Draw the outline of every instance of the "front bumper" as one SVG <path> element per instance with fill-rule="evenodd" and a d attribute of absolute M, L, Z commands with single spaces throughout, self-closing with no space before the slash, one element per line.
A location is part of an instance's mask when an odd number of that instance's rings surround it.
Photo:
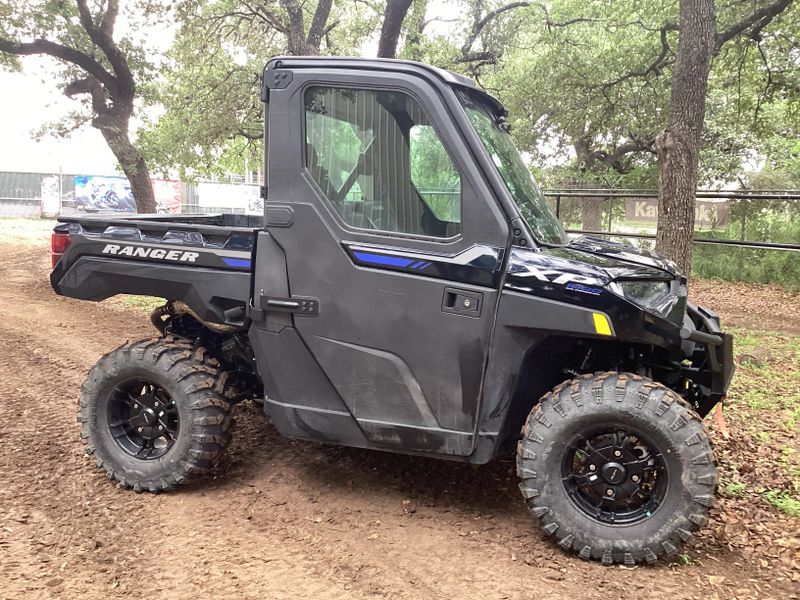
<path fill-rule="evenodd" d="M 714 406 L 726 396 L 735 368 L 733 356 L 733 335 L 721 331 L 719 318 L 713 311 L 687 302 L 687 313 L 688 321 L 681 330 L 680 335 L 687 347 L 692 365 L 691 371 L 694 376 L 690 378 L 696 386 L 695 403 L 700 416 L 708 414 Z"/>

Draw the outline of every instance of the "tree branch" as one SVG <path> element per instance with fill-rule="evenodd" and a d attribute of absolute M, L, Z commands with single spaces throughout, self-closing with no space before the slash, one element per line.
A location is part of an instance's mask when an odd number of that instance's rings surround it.
<path fill-rule="evenodd" d="M 86 0 L 76 0 L 78 8 L 80 21 L 82 26 L 96 46 L 105 54 L 114 71 L 119 79 L 118 91 L 123 92 L 131 98 L 135 92 L 135 82 L 127 61 L 112 37 L 118 10 L 118 0 L 108 0 L 108 7 L 102 18 L 100 27 L 96 26 L 88 7 Z"/>
<path fill-rule="evenodd" d="M 73 81 L 66 86 L 64 92 L 69 98 L 79 94 L 89 94 L 91 98 L 92 108 L 95 113 L 98 117 L 108 113 L 108 106 L 102 86 L 98 80 L 91 76 L 79 79 Z"/>
<path fill-rule="evenodd" d="M 564 28 L 577 23 L 594 23 L 600 21 L 600 19 L 589 17 L 577 17 L 561 22 L 556 22 L 552 21 L 547 7 L 543 4 L 536 4 L 545 14 L 545 24 L 549 32 L 551 33 L 553 28 Z"/>
<path fill-rule="evenodd" d="M 282 5 L 288 16 L 287 37 L 289 53 L 293 55 L 302 55 L 310 53 L 306 40 L 305 28 L 303 10 L 297 0 L 280 0 Z"/>
<path fill-rule="evenodd" d="M 759 97 L 754 113 L 753 119 L 755 124 L 758 124 L 759 116 L 763 103 L 766 101 L 773 84 L 773 73 L 766 54 L 759 40 L 756 44 L 765 69 L 767 74 L 767 79 L 763 90 Z"/>
<path fill-rule="evenodd" d="M 87 54 L 76 49 L 43 39 L 39 39 L 25 43 L 0 38 L 0 51 L 16 55 L 47 55 L 78 66 L 94 77 L 109 88 L 116 89 L 117 83 L 116 78 L 103 67 L 98 61 Z"/>
<path fill-rule="evenodd" d="M 645 77 L 651 73 L 657 76 L 660 74 L 662 68 L 668 64 L 668 56 L 670 48 L 667 33 L 670 31 L 675 31 L 679 29 L 676 23 L 668 23 L 661 27 L 660 32 L 661 49 L 658 55 L 645 69 L 630 71 L 612 80 L 604 83 L 600 86 L 604 91 L 629 79 L 637 77 Z"/>
<path fill-rule="evenodd" d="M 311 46 L 319 52 L 322 39 L 326 31 L 326 26 L 331 10 L 332 0 L 319 0 L 306 40 L 307 45 Z"/>
<path fill-rule="evenodd" d="M 457 58 L 453 61 L 456 63 L 478 63 L 478 65 L 491 64 L 496 64 L 498 58 L 496 54 L 490 51 L 485 51 L 483 52 L 470 52 L 467 54 Z"/>
<path fill-rule="evenodd" d="M 613 152 L 607 153 L 602 151 L 598 151 L 594 153 L 597 159 L 618 172 L 624 173 L 624 166 L 621 161 L 626 155 L 637 152 L 647 152 L 655 155 L 655 136 L 650 136 L 644 139 L 634 138 L 614 148 Z"/>
<path fill-rule="evenodd" d="M 430 24 L 435 22 L 448 23 L 453 23 L 458 21 L 458 18 L 451 18 L 433 17 L 430 19 L 421 19 L 419 23 L 418 32 L 419 34 L 423 34 L 426 27 Z"/>
<path fill-rule="evenodd" d="M 481 18 L 482 7 L 478 5 L 471 30 L 464 42 L 461 49 L 461 58 L 456 62 L 470 62 L 476 60 L 484 60 L 480 58 L 467 58 L 471 56 L 477 57 L 489 54 L 488 52 L 472 53 L 472 47 L 487 25 L 493 20 L 505 13 L 515 9 L 530 6 L 530 3 L 525 1 L 517 1 L 497 8 L 488 12 Z M 497 57 L 492 53 L 492 63 Z"/>
<path fill-rule="evenodd" d="M 101 33 L 110 37 L 112 36 L 119 10 L 118 0 L 109 0 L 108 7 L 101 21 L 99 29 Z"/>
<path fill-rule="evenodd" d="M 509 4 L 490 11 L 482 18 L 477 22 L 473 28 L 473 32 L 477 37 L 487 24 L 504 13 L 517 8 L 526 7 L 530 5 L 530 2 L 521 1 L 517 2 L 513 2 Z"/>
<path fill-rule="evenodd" d="M 258 5 L 252 5 L 246 0 L 242 2 L 243 6 L 247 8 L 250 12 L 241 12 L 237 11 L 222 13 L 216 18 L 224 18 L 230 16 L 235 16 L 241 19 L 251 16 L 256 18 L 267 25 L 288 36 L 287 25 L 273 13 L 267 10 L 266 6 Z"/>
<path fill-rule="evenodd" d="M 529 1 L 515 1 L 490 11 L 481 17 L 482 7 L 482 2 L 478 3 L 471 30 L 464 42 L 461 49 L 461 57 L 456 59 L 456 63 L 477 62 L 484 64 L 494 64 L 497 60 L 497 53 L 487 51 L 473 52 L 472 48 L 475 43 L 489 23 L 505 13 L 514 9 L 535 6 Z M 599 19 L 588 17 L 577 17 L 561 22 L 556 22 L 551 19 L 548 9 L 544 4 L 536 4 L 545 14 L 545 24 L 550 32 L 554 28 L 561 28 L 580 23 L 596 23 Z"/>
<path fill-rule="evenodd" d="M 412 4 L 412 0 L 388 0 L 380 34 L 377 56 L 385 58 L 395 58 L 397 54 L 397 48 L 404 21 Z"/>
<path fill-rule="evenodd" d="M 747 33 L 751 38 L 757 38 L 761 31 L 779 15 L 787 9 L 792 4 L 793 0 L 777 0 L 771 4 L 754 12 L 740 21 L 734 24 L 724 31 L 717 33 L 716 38 L 714 53 L 717 54 L 726 42 L 740 35 L 750 28 L 753 28 Z"/>

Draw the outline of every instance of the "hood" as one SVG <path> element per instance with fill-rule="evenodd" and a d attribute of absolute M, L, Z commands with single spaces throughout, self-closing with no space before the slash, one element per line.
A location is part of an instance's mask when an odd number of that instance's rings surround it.
<path fill-rule="evenodd" d="M 531 249 L 513 248 L 510 256 L 507 282 L 513 286 L 522 286 L 527 287 L 537 284 L 578 285 L 604 287 L 612 281 L 619 279 L 675 279 L 668 272 L 646 264 L 627 261 L 597 253 L 587 252 L 570 246 L 545 249 Z"/>
<path fill-rule="evenodd" d="M 643 266 L 662 271 L 660 277 L 667 275 L 671 278 L 677 278 L 681 276 L 676 264 L 670 260 L 664 258 L 654 252 L 643 250 L 624 244 L 590 236 L 582 236 L 573 240 L 566 248 L 577 251 L 586 257 L 582 259 L 576 256 L 574 260 L 585 260 L 592 263 L 591 257 L 599 257 L 605 260 L 605 264 L 611 267 L 624 265 L 635 266 Z"/>
<path fill-rule="evenodd" d="M 514 247 L 511 252 L 505 285 L 510 290 L 531 294 L 559 301 L 599 307 L 602 311 L 620 310 L 623 305 L 637 308 L 624 319 L 620 314 L 612 315 L 617 321 L 628 318 L 665 319 L 680 328 L 685 310 L 686 290 L 674 266 L 656 256 L 638 253 L 626 247 L 621 248 L 614 244 L 607 245 L 581 240 L 580 243 L 563 247 L 536 249 Z M 634 297 L 629 297 L 623 288 L 609 285 L 616 281 L 622 285 L 633 280 L 657 280 L 670 282 L 658 301 L 643 304 Z M 663 268 L 653 266 L 659 263 Z"/>

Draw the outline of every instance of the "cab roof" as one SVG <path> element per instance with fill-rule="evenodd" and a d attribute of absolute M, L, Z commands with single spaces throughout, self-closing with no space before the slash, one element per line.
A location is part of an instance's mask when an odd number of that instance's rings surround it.
<path fill-rule="evenodd" d="M 306 56 L 279 56 L 271 59 L 265 67 L 265 71 L 283 68 L 321 68 L 367 70 L 375 70 L 412 75 L 434 75 L 436 79 L 451 86 L 464 88 L 479 94 L 486 100 L 499 112 L 506 112 L 500 102 L 477 85 L 472 79 L 454 72 L 420 62 L 396 59 L 352 57 Z"/>

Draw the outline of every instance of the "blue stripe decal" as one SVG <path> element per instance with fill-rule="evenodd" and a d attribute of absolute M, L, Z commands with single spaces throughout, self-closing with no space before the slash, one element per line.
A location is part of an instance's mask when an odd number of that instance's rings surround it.
<path fill-rule="evenodd" d="M 222 258 L 226 265 L 233 267 L 243 268 L 247 268 L 247 269 L 251 268 L 251 259 Z"/>
<path fill-rule="evenodd" d="M 415 262 L 413 259 L 409 259 L 384 255 L 370 254 L 362 252 L 354 252 L 354 256 L 359 260 L 366 263 L 389 266 L 402 267 L 406 267 Z"/>

